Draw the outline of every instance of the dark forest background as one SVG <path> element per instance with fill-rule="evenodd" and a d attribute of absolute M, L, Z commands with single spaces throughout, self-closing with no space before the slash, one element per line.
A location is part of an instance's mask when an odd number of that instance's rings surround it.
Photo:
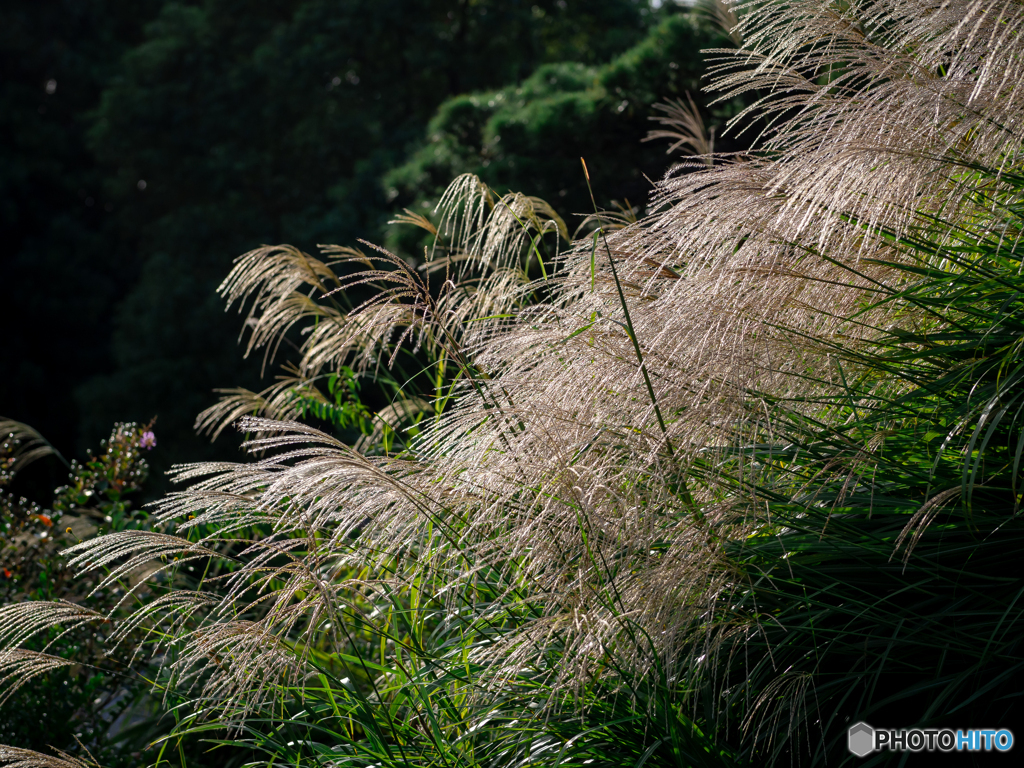
<path fill-rule="evenodd" d="M 443 188 L 458 173 L 475 172 L 491 185 L 545 197 L 559 209 L 571 227 L 589 206 L 578 158 L 587 157 L 601 206 L 646 201 L 650 181 L 669 167 L 664 144 L 642 144 L 654 103 L 691 93 L 698 99 L 704 67 L 701 49 L 729 44 L 705 14 L 675 4 L 630 0 L 198 0 L 5 0 L 0 9 L 0 275 L 4 313 L 0 414 L 34 425 L 67 455 L 78 455 L 109 432 L 112 422 L 158 418 L 152 493 L 161 490 L 162 470 L 175 462 L 237 456 L 231 435 L 213 445 L 193 433 L 195 414 L 215 401 L 214 387 L 261 386 L 259 359 L 244 360 L 237 342 L 241 320 L 214 293 L 236 256 L 261 244 L 287 242 L 311 251 L 320 243 L 354 244 L 357 238 L 409 248 L 386 222 L 404 207 L 427 213 Z M 65 469 L 42 461 L 31 482 L 52 488 Z M 720 124 L 730 115 L 728 104 L 706 114 L 709 124 Z"/>

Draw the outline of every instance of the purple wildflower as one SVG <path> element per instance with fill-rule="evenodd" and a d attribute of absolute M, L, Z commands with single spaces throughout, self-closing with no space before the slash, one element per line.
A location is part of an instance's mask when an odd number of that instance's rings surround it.
<path fill-rule="evenodd" d="M 147 431 L 142 434 L 139 442 L 139 446 L 148 450 L 152 450 L 156 445 L 156 439 L 155 434 L 151 431 Z"/>

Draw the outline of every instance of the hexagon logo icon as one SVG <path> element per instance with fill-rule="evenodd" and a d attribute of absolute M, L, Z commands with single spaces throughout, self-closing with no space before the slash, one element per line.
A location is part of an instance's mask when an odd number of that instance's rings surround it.
<path fill-rule="evenodd" d="M 849 728 L 848 733 L 848 747 L 850 752 L 859 757 L 863 757 L 873 751 L 873 743 L 874 729 L 866 723 L 859 722 Z"/>

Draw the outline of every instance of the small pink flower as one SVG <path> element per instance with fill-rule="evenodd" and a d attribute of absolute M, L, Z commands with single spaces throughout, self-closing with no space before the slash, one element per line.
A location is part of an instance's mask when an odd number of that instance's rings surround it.
<path fill-rule="evenodd" d="M 152 450 L 156 445 L 156 439 L 155 434 L 151 431 L 147 431 L 142 434 L 139 442 L 139 446 L 148 450 Z"/>

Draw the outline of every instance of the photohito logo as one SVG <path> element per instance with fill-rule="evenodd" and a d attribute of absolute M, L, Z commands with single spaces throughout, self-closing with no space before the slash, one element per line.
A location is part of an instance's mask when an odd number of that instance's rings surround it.
<path fill-rule="evenodd" d="M 944 752 L 961 751 L 966 752 L 989 751 L 1006 752 L 1013 747 L 1013 733 L 1007 729 L 975 729 L 963 730 L 941 729 L 877 729 L 864 722 L 858 722 L 848 729 L 848 750 L 857 757 L 864 757 L 872 752 L 887 749 L 891 751 L 939 751 Z"/>

